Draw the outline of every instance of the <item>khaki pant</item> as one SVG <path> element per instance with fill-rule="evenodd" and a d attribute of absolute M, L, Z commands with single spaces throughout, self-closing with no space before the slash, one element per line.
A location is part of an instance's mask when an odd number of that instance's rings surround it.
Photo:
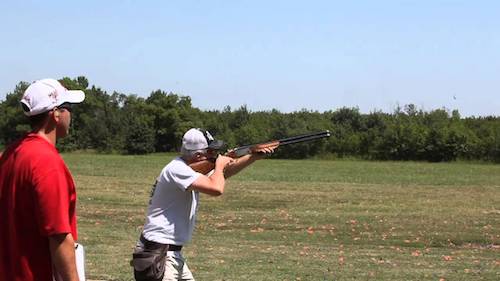
<path fill-rule="evenodd" d="M 194 281 L 193 276 L 186 263 L 183 256 L 182 256 L 181 252 L 168 251 L 167 256 L 165 269 L 165 273 L 162 281 Z"/>

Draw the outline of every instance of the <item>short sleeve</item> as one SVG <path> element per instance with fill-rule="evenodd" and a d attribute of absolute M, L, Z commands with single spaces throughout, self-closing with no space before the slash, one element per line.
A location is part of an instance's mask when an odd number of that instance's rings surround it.
<path fill-rule="evenodd" d="M 168 180 L 172 182 L 183 191 L 187 190 L 192 183 L 202 174 L 196 172 L 183 162 L 179 160 L 169 166 L 163 172 L 163 176 L 167 178 Z"/>
<path fill-rule="evenodd" d="M 35 181 L 34 192 L 34 200 L 35 204 L 34 209 L 36 214 L 39 230 L 42 235 L 50 236 L 55 234 L 72 233 L 70 214 L 70 206 L 73 194 L 70 189 L 74 188 L 71 177 L 67 174 L 66 169 L 60 161 L 54 160 L 45 162 L 37 167 L 34 177 Z"/>

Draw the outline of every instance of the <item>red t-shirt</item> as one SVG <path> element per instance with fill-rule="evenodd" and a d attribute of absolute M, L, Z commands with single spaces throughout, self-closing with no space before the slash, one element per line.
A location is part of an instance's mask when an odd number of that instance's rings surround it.
<path fill-rule="evenodd" d="M 75 213 L 76 197 L 74 182 L 70 173 L 55 147 L 45 139 L 35 134 L 28 134 L 7 148 L 0 159 L 0 281 L 24 281 L 29 280 L 52 281 L 52 265 L 50 253 L 48 236 L 56 234 L 71 233 L 74 239 L 77 239 L 76 217 Z"/>

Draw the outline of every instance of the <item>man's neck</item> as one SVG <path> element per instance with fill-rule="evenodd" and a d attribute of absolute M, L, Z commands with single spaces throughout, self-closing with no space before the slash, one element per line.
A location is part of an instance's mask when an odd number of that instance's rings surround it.
<path fill-rule="evenodd" d="M 181 156 L 180 159 L 181 159 L 188 165 L 189 165 L 194 162 L 192 158 L 190 159 L 186 158 L 188 157 Z"/>
<path fill-rule="evenodd" d="M 51 132 L 47 132 L 43 129 L 39 129 L 41 130 L 36 130 L 32 132 L 43 138 L 47 140 L 47 141 L 55 146 L 56 144 L 56 131 L 54 130 L 49 131 Z"/>

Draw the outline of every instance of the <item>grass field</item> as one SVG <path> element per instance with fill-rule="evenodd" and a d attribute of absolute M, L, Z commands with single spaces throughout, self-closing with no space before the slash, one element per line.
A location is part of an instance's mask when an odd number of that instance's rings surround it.
<path fill-rule="evenodd" d="M 262 160 L 228 181 L 225 193 L 220 197 L 202 196 L 197 225 L 192 242 L 182 250 L 197 280 L 488 280 L 500 280 L 500 165 L 457 163 L 440 164 L 404 162 L 327 161 L 311 160 Z M 150 191 L 158 173 L 174 155 L 127 156 L 86 154 L 63 154 L 75 178 L 78 191 L 79 241 L 86 246 L 87 262 L 87 278 L 94 280 L 134 280 L 129 263 L 133 247 L 142 227 Z"/>

